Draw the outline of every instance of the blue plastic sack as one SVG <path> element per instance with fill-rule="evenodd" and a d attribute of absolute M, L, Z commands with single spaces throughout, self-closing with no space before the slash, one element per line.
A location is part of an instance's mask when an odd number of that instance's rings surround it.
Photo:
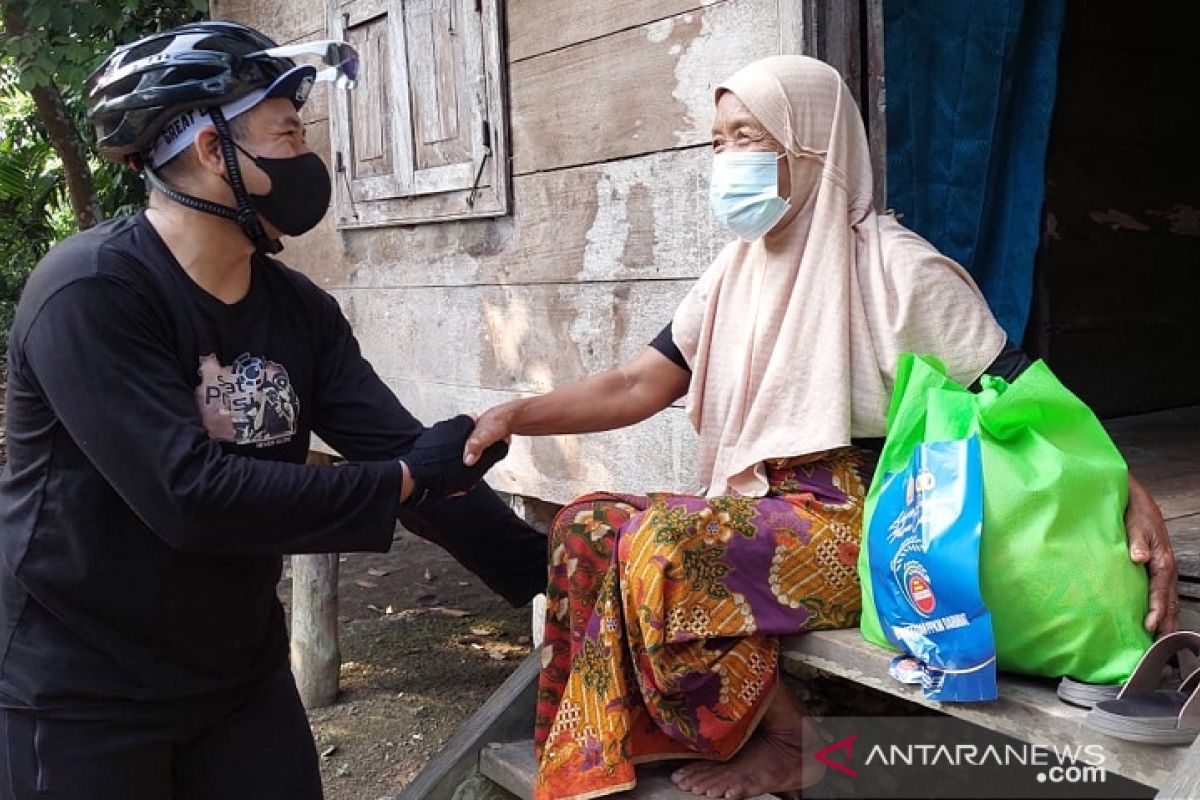
<path fill-rule="evenodd" d="M 983 514 L 981 446 L 978 434 L 966 439 L 918 444 L 906 468 L 885 476 L 875 511 L 870 520 L 867 547 L 876 608 L 886 638 L 906 655 L 892 660 L 891 675 L 905 682 L 922 684 L 926 698 L 941 701 L 985 701 L 997 698 L 995 646 L 990 615 L 983 601 L 979 584 L 979 551 Z"/>

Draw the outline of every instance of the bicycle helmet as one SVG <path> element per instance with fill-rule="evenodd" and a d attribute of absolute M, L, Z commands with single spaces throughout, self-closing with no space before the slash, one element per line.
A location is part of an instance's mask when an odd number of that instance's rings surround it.
<path fill-rule="evenodd" d="M 187 24 L 166 32 L 154 34 L 116 49 L 84 83 L 90 118 L 96 131 L 99 152 L 105 159 L 138 167 L 141 156 L 151 148 L 164 126 L 185 111 L 223 106 L 236 101 L 258 89 L 264 89 L 297 64 L 291 59 L 250 55 L 277 47 L 273 40 L 253 28 L 231 21 L 208 21 Z"/>
<path fill-rule="evenodd" d="M 352 87 L 358 70 L 358 54 L 347 43 L 323 41 L 280 47 L 268 37 L 249 26 L 227 21 L 209 21 L 188 24 L 120 47 L 110 55 L 86 81 L 85 92 L 102 157 L 143 170 L 150 185 L 178 204 L 235 221 L 260 252 L 278 253 L 283 244 L 267 235 L 245 189 L 228 121 L 268 97 L 287 96 L 299 109 L 315 80 L 337 81 L 339 86 Z M 184 193 L 164 181 L 154 170 L 185 149 L 199 129 L 210 123 L 218 133 L 229 182 L 238 206 L 232 207 Z M 297 65 L 292 55 L 317 55 L 327 68 L 319 72 L 313 65 Z"/>

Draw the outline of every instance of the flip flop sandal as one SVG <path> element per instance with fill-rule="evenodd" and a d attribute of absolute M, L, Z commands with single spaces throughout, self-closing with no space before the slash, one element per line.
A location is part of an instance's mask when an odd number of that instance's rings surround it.
<path fill-rule="evenodd" d="M 1095 706 L 1100 701 L 1116 699 L 1121 689 L 1120 684 L 1094 684 L 1074 680 L 1069 677 L 1063 677 L 1057 688 L 1057 695 L 1063 702 L 1076 706 L 1089 709 Z"/>
<path fill-rule="evenodd" d="M 1150 744 L 1178 745 L 1191 743 L 1200 733 L 1200 658 L 1200 632 L 1178 631 L 1161 638 L 1143 655 L 1130 678 L 1115 699 L 1099 701 L 1086 716 L 1085 723 L 1094 730 L 1124 740 Z M 1184 677 L 1177 689 L 1164 688 L 1163 670 L 1172 656 L 1176 656 Z"/>

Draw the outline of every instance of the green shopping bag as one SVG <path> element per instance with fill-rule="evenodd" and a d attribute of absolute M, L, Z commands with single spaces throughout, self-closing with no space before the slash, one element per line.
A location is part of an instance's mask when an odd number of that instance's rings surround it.
<path fill-rule="evenodd" d="M 866 537 L 885 475 L 904 468 L 918 443 L 959 439 L 979 433 L 982 449 L 984 515 L 979 560 L 980 586 L 985 604 L 991 612 L 999 669 L 1097 683 L 1125 682 L 1152 639 L 1142 624 L 1148 605 L 1148 580 L 1144 567 L 1129 560 L 1124 518 L 1129 476 L 1123 459 L 1091 410 L 1064 387 L 1041 360 L 1032 365 L 1013 384 L 987 375 L 977 396 L 950 380 L 938 359 L 903 353 L 898 364 L 896 383 L 888 415 L 888 436 L 866 501 L 863 530 Z M 863 592 L 861 632 L 868 641 L 890 647 L 880 627 L 864 539 L 858 566 Z"/>

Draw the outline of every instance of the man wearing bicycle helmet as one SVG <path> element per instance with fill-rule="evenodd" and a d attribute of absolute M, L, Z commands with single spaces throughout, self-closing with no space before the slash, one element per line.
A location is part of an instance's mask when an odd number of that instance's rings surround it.
<path fill-rule="evenodd" d="M 329 204 L 329 173 L 306 144 L 298 112 L 316 79 L 352 84 L 358 66 L 352 48 L 336 41 L 279 48 L 261 33 L 233 22 L 195 23 L 118 48 L 88 81 L 87 93 L 102 155 L 144 170 L 153 189 L 149 210 L 84 231 L 52 249 L 27 283 L 9 342 L 8 465 L 0 478 L 0 746 L 0 798 L 299 799 L 322 796 L 315 747 L 288 666 L 283 613 L 275 594 L 282 554 L 389 549 L 397 516 L 412 530 L 442 545 L 514 605 L 525 603 L 545 585 L 545 540 L 516 517 L 479 479 L 506 449 L 498 445 L 480 467 L 464 467 L 460 453 L 474 422 L 461 416 L 426 429 L 405 410 L 368 364 L 334 298 L 273 258 L 283 238 L 316 226 Z M 303 464 L 313 432 L 350 459 L 339 468 Z"/>

